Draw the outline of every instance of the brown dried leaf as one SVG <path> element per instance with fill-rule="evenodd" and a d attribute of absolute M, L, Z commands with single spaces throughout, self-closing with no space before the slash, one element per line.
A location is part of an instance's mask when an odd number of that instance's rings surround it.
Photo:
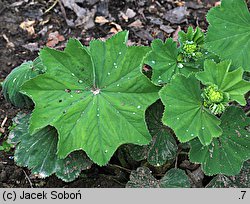
<path fill-rule="evenodd" d="M 108 20 L 103 16 L 96 16 L 95 21 L 95 23 L 101 24 L 101 25 L 105 24 L 109 22 L 109 20 Z"/>
<path fill-rule="evenodd" d="M 132 9 L 128 8 L 126 11 L 125 15 L 129 18 L 132 18 L 136 16 L 136 14 Z"/>
<path fill-rule="evenodd" d="M 165 15 L 163 16 L 165 20 L 166 20 L 173 24 L 179 24 L 185 22 L 187 18 L 186 18 L 189 13 L 187 10 L 187 8 L 183 6 L 184 7 L 177 7 L 171 10 L 167 11 Z"/>
<path fill-rule="evenodd" d="M 160 29 L 169 34 L 174 32 L 175 31 L 171 26 L 167 25 L 160 25 Z"/>
<path fill-rule="evenodd" d="M 36 42 L 32 43 L 29 43 L 21 46 L 24 47 L 26 49 L 32 51 L 30 52 L 37 51 L 39 50 L 38 43 Z"/>
<path fill-rule="evenodd" d="M 21 28 L 26 31 L 27 31 L 29 35 L 34 35 L 35 33 L 34 27 L 33 27 L 35 23 L 35 21 L 33 20 L 31 21 L 27 20 L 23 22 L 19 25 L 20 27 Z"/>
<path fill-rule="evenodd" d="M 128 17 L 124 12 L 120 11 L 120 15 L 122 18 L 123 19 L 127 22 L 128 22 Z"/>
<path fill-rule="evenodd" d="M 53 48 L 56 45 L 60 42 L 65 40 L 64 36 L 61 35 L 57 32 L 59 31 L 56 31 L 51 33 L 50 32 L 47 43 L 46 42 L 46 46 L 51 47 Z"/>
<path fill-rule="evenodd" d="M 181 32 L 181 28 L 179 25 L 173 34 L 173 40 L 177 42 L 178 40 L 178 34 L 180 30 Z"/>
<path fill-rule="evenodd" d="M 113 22 L 112 21 L 110 25 L 115 26 L 111 28 L 110 32 L 115 34 L 123 30 L 119 24 Z"/>
<path fill-rule="evenodd" d="M 139 19 L 135 21 L 128 25 L 128 27 L 142 28 L 143 27 L 142 23 Z"/>
<path fill-rule="evenodd" d="M 221 4 L 221 2 L 219 0 L 217 3 L 216 1 L 214 5 L 216 6 L 220 6 Z"/>
<path fill-rule="evenodd" d="M 5 34 L 3 34 L 3 37 L 7 43 L 6 47 L 9 48 L 14 48 L 15 47 L 14 43 L 11 42 Z"/>

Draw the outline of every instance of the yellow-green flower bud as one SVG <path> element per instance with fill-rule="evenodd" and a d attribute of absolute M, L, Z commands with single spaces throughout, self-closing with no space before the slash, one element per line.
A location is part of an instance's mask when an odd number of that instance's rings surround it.
<path fill-rule="evenodd" d="M 212 85 L 208 87 L 204 90 L 205 92 L 205 94 L 208 100 L 212 103 L 221 103 L 219 102 L 223 101 L 223 93 L 220 91 L 218 89 L 215 85 Z"/>
<path fill-rule="evenodd" d="M 186 43 L 183 48 L 184 52 L 187 54 L 191 54 L 196 52 L 197 51 L 197 47 L 196 43 L 192 42 L 193 43 L 188 42 L 190 43 Z"/>
<path fill-rule="evenodd" d="M 217 89 L 219 88 L 215 85 L 211 85 L 206 88 L 205 88 L 203 93 L 202 95 L 204 99 L 204 101 L 203 103 L 204 107 L 208 108 L 211 112 L 212 113 L 216 115 L 218 114 L 222 114 L 224 112 L 226 104 L 224 97 L 224 93 L 221 91 Z"/>

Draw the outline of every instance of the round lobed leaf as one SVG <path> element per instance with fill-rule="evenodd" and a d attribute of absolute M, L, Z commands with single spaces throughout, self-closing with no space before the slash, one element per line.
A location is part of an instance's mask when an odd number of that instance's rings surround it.
<path fill-rule="evenodd" d="M 212 9 L 208 12 L 207 19 L 210 25 L 209 25 L 207 34 L 206 39 L 206 46 L 208 50 L 217 54 L 223 59 L 228 59 L 232 60 L 234 65 L 238 67 L 240 66 L 244 68 L 245 71 L 250 71 L 250 65 L 249 61 L 250 57 L 250 37 L 249 39 L 250 31 L 250 14 L 245 0 L 222 0 L 221 6 L 216 7 Z"/>
<path fill-rule="evenodd" d="M 30 79 L 35 77 L 36 76 L 40 73 L 41 73 L 41 67 L 36 67 L 37 64 L 35 64 L 31 61 L 29 61 L 24 63 L 12 70 L 12 71 L 3 82 L 3 94 L 6 100 L 11 103 L 17 107 L 22 108 L 26 107 L 30 107 L 34 104 L 33 103 L 29 98 L 21 93 L 20 94 L 20 89 L 23 84 Z"/>
<path fill-rule="evenodd" d="M 244 111 L 240 108 L 231 106 L 232 107 L 228 107 L 221 117 L 221 127 L 223 131 L 222 135 L 218 138 L 214 138 L 211 144 L 207 146 L 204 146 L 196 139 L 190 142 L 191 147 L 189 155 L 190 161 L 197 163 L 201 163 L 203 171 L 208 175 L 222 174 L 229 175 L 235 175 L 239 173 L 244 161 L 250 159 L 250 134 L 245 128 L 250 125 L 250 118 L 245 115 Z"/>
<path fill-rule="evenodd" d="M 130 176 L 130 180 L 126 185 L 127 188 L 188 188 L 191 186 L 188 177 L 183 170 L 179 169 L 171 169 L 165 174 L 163 178 L 159 180 L 155 179 L 153 175 L 150 173 L 152 173 L 149 168 L 145 167 L 140 167 L 136 169 L 138 170 L 132 171 L 132 172 Z"/>
<path fill-rule="evenodd" d="M 170 82 L 174 74 L 179 73 L 181 73 L 187 76 L 188 75 L 193 72 L 199 71 L 193 64 L 183 63 L 182 62 L 178 63 L 178 54 L 179 52 L 177 47 L 177 43 L 172 40 L 174 39 L 168 38 L 165 43 L 163 42 L 159 39 L 154 40 L 151 45 L 152 49 L 152 52 L 150 52 L 145 61 L 145 63 L 152 67 L 153 72 L 152 77 L 152 82 L 157 85 L 161 85 Z"/>
<path fill-rule="evenodd" d="M 54 173 L 61 179 L 66 182 L 72 181 L 79 176 L 82 170 L 85 170 L 91 167 L 92 163 L 84 153 L 79 151 L 74 152 L 69 155 L 64 159 L 59 159 L 56 154 L 57 145 L 58 139 L 56 129 L 51 127 L 46 127 L 42 129 L 33 135 L 30 135 L 28 128 L 30 116 L 28 113 L 28 115 L 19 113 L 14 119 L 15 128 L 10 132 L 9 137 L 10 140 L 17 145 L 16 148 L 14 158 L 17 165 L 30 168 L 32 172 L 42 178 L 48 177 Z"/>
<path fill-rule="evenodd" d="M 91 40 L 89 49 L 82 46 L 78 40 L 70 40 L 65 51 L 63 52 L 47 48 L 43 49 L 40 54 L 41 59 L 46 68 L 46 73 L 35 78 L 25 83 L 22 88 L 23 93 L 31 97 L 35 104 L 35 108 L 32 114 L 30 126 L 31 133 L 35 133 L 38 130 L 48 125 L 54 126 L 57 130 L 59 135 L 58 150 L 58 154 L 60 158 L 66 157 L 70 152 L 81 149 L 85 151 L 90 158 L 96 163 L 100 165 L 105 165 L 120 145 L 127 143 L 142 145 L 149 144 L 151 137 L 146 127 L 145 118 L 145 109 L 158 99 L 158 87 L 154 86 L 146 76 L 141 73 L 142 63 L 149 50 L 147 47 L 126 46 L 128 32 L 121 32 L 104 42 L 99 40 Z"/>
<path fill-rule="evenodd" d="M 232 62 L 228 61 L 224 61 L 217 64 L 215 62 L 208 60 L 206 60 L 204 64 L 204 71 L 196 74 L 196 78 L 200 80 L 204 85 L 208 85 L 213 84 L 217 85 L 219 90 L 229 94 L 230 100 L 231 101 L 236 101 L 242 105 L 246 105 L 246 101 L 244 97 L 244 93 L 245 95 L 249 90 L 250 92 L 250 82 L 248 82 L 242 79 L 243 77 L 243 72 L 244 72 L 242 68 L 239 68 L 233 71 L 229 72 L 230 67 Z"/>
<path fill-rule="evenodd" d="M 167 162 L 172 162 L 176 157 L 178 148 L 175 140 L 170 131 L 170 129 L 163 125 L 161 121 L 162 116 L 164 109 L 164 105 L 160 102 L 158 102 L 149 107 L 149 108 L 146 113 L 146 119 L 150 133 L 152 136 L 152 140 L 150 144 L 145 146 L 131 145 L 129 147 L 129 151 L 132 158 L 138 161 L 140 161 L 147 158 L 148 163 L 155 166 L 159 166 L 163 165 Z"/>
<path fill-rule="evenodd" d="M 250 160 L 249 160 L 245 162 L 241 171 L 240 174 L 239 174 L 235 176 L 226 176 L 221 174 L 214 177 L 209 183 L 206 187 L 209 188 L 250 188 Z"/>
<path fill-rule="evenodd" d="M 200 83 L 193 74 L 188 77 L 181 75 L 176 75 L 169 84 L 162 88 L 160 92 L 160 97 L 162 101 L 165 106 L 165 111 L 162 119 L 163 123 L 173 129 L 178 139 L 182 142 L 186 142 L 198 137 L 203 145 L 209 145 L 214 137 L 218 137 L 222 134 L 222 130 L 219 126 L 220 122 L 219 118 L 211 114 L 210 111 L 203 106 L 203 100 L 201 94 L 201 90 Z"/>

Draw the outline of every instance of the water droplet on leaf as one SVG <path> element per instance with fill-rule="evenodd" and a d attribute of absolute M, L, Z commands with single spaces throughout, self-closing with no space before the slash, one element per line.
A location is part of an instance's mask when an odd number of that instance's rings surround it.
<path fill-rule="evenodd" d="M 178 68 L 183 68 L 183 64 L 179 63 L 178 62 L 178 66 L 177 64 Z"/>

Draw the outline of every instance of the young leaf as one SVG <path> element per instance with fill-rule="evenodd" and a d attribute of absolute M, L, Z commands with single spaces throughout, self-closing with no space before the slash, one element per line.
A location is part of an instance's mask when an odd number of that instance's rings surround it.
<path fill-rule="evenodd" d="M 215 116 L 210 113 L 207 109 L 203 107 L 203 100 L 201 94 L 200 82 L 192 75 L 186 78 L 186 77 L 182 75 L 178 75 L 174 77 L 170 83 L 161 89 L 160 93 L 160 97 L 162 101 L 165 106 L 165 111 L 162 119 L 163 123 L 172 128 L 178 138 L 182 142 L 186 142 L 191 140 L 197 136 L 203 145 L 207 145 L 211 143 L 213 137 L 217 137 L 221 135 L 222 131 L 220 127 L 220 120 Z"/>
<path fill-rule="evenodd" d="M 212 9 L 208 12 L 207 19 L 210 25 L 209 26 L 206 38 L 206 44 L 208 50 L 215 53 L 224 59 L 228 59 L 232 60 L 234 65 L 238 67 L 240 66 L 244 68 L 246 71 L 250 71 L 250 65 L 249 61 L 250 57 L 250 37 L 249 39 L 250 31 L 250 14 L 245 0 L 222 0 L 221 6 L 216 7 Z"/>
<path fill-rule="evenodd" d="M 130 188 L 189 188 L 190 186 L 190 182 L 187 176 L 183 170 L 179 169 L 171 169 L 166 173 L 162 179 L 158 180 L 153 177 L 150 170 L 146 167 L 138 167 L 136 171 L 132 171 L 131 175 L 130 176 L 130 180 L 125 187 Z"/>
<path fill-rule="evenodd" d="M 3 82 L 3 94 L 5 98 L 8 102 L 10 102 L 17 107 L 21 108 L 25 107 L 29 107 L 33 105 L 32 101 L 26 96 L 20 93 L 20 89 L 23 84 L 30 79 L 36 76 L 43 71 L 39 69 L 38 69 L 32 61 L 29 61 L 22 64 L 18 67 L 13 70 L 12 71 Z"/>
<path fill-rule="evenodd" d="M 158 102 L 149 107 L 146 113 L 146 119 L 150 133 L 152 136 L 152 140 L 150 144 L 145 146 L 131 145 L 129 146 L 129 150 L 130 154 L 135 160 L 139 161 L 147 158 L 148 163 L 155 166 L 160 166 L 164 164 L 168 161 L 174 160 L 177 154 L 177 148 L 178 148 L 175 140 L 171 134 L 169 129 L 161 123 L 162 114 L 164 110 L 164 108 L 161 102 Z"/>
<path fill-rule="evenodd" d="M 180 57 L 184 58 L 184 61 L 189 61 L 193 62 L 204 58 L 204 56 L 207 56 L 204 53 L 205 51 L 203 47 L 204 41 L 204 34 L 201 30 L 201 29 L 197 27 L 195 31 L 194 30 L 192 26 L 188 27 L 187 33 L 181 31 L 178 33 L 179 37 L 178 40 L 180 44 Z"/>
<path fill-rule="evenodd" d="M 10 133 L 9 137 L 11 140 L 11 142 L 17 144 L 14 157 L 15 161 L 17 165 L 27 167 L 31 169 L 33 173 L 38 175 L 43 178 L 47 177 L 54 173 L 58 177 L 64 181 L 68 182 L 72 181 L 79 176 L 80 172 L 83 170 L 89 169 L 91 167 L 92 163 L 83 152 L 74 152 L 69 155 L 64 159 L 58 159 L 56 153 L 58 139 L 56 130 L 51 127 L 46 127 L 42 129 L 33 135 L 30 135 L 28 128 L 30 116 L 31 115 L 19 114 L 13 119 L 16 126 Z"/>
<path fill-rule="evenodd" d="M 228 175 L 234 175 L 239 173 L 244 161 L 250 158 L 250 134 L 245 128 L 250 125 L 250 118 L 245 115 L 244 111 L 240 108 L 231 106 L 232 107 L 228 107 L 221 117 L 221 126 L 223 133 L 220 137 L 214 138 L 211 144 L 207 146 L 204 146 L 196 139 L 190 142 L 191 146 L 190 155 L 190 160 L 193 162 L 202 163 L 202 168 L 207 175 L 223 174 Z"/>
<path fill-rule="evenodd" d="M 152 49 L 152 51 L 148 56 L 146 59 L 145 63 L 152 67 L 153 70 L 152 79 L 151 79 L 154 84 L 159 85 L 166 83 L 167 83 L 172 79 L 173 75 L 177 73 L 181 73 L 185 75 L 189 75 L 191 73 L 195 71 L 199 71 L 195 68 L 191 66 L 185 65 L 185 63 L 178 62 L 177 57 L 178 59 L 178 54 L 179 52 L 177 48 L 177 43 L 173 41 L 173 39 L 169 38 L 171 39 L 167 39 L 165 43 L 158 39 L 154 40 L 151 45 Z"/>
<path fill-rule="evenodd" d="M 194 27 L 189 26 L 187 32 L 188 33 L 186 33 L 182 31 L 181 30 L 178 34 L 179 37 L 178 40 L 180 43 L 182 48 L 185 44 L 186 41 L 196 43 L 197 46 L 203 46 L 205 37 L 204 38 L 204 34 L 198 26 L 195 31 L 193 28 Z"/>
<path fill-rule="evenodd" d="M 205 61 L 204 66 L 204 71 L 196 74 L 196 78 L 200 80 L 204 85 L 209 85 L 214 84 L 218 86 L 218 89 L 224 92 L 229 94 L 230 100 L 231 101 L 235 100 L 243 106 L 246 105 L 246 100 L 245 102 L 244 94 L 248 92 L 250 89 L 250 82 L 248 82 L 242 79 L 243 75 L 243 69 L 239 68 L 229 73 L 229 69 L 231 65 L 231 61 L 224 61 L 220 63 L 216 64 L 215 62 L 208 60 L 210 61 Z"/>
<path fill-rule="evenodd" d="M 221 175 L 221 174 L 214 177 L 209 183 L 206 187 L 209 188 L 250 188 L 250 160 L 249 160 L 245 162 L 241 171 L 239 175 L 233 176 L 227 177 L 229 176 Z"/>
<path fill-rule="evenodd" d="M 23 92 L 32 98 L 35 103 L 35 109 L 32 114 L 30 128 L 32 133 L 48 125 L 54 126 L 58 131 L 59 135 L 58 150 L 58 154 L 60 158 L 65 158 L 71 151 L 83 149 L 93 161 L 100 165 L 104 165 L 108 162 L 115 151 L 121 144 L 128 143 L 132 143 L 142 145 L 149 144 L 151 137 L 146 127 L 145 118 L 145 111 L 148 106 L 157 100 L 159 88 L 153 85 L 147 77 L 141 73 L 142 62 L 149 49 L 146 47 L 126 47 L 127 36 L 128 32 L 120 32 L 105 42 L 98 40 L 91 41 L 89 50 L 82 46 L 76 40 L 71 40 L 68 44 L 65 52 L 62 52 L 46 48 L 41 51 L 40 56 L 43 63 L 46 67 L 46 73 L 31 80 L 23 85 Z"/>

